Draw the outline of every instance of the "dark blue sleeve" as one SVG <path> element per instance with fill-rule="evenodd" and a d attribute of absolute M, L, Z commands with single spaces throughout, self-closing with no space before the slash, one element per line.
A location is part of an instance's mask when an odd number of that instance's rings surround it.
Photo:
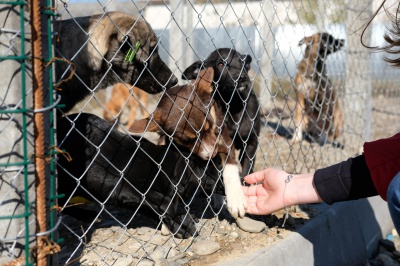
<path fill-rule="evenodd" d="M 314 184 L 322 200 L 328 204 L 332 204 L 336 202 L 352 200 L 378 195 L 377 191 L 372 180 L 364 155 L 360 155 L 337 164 L 317 170 L 314 175 Z"/>

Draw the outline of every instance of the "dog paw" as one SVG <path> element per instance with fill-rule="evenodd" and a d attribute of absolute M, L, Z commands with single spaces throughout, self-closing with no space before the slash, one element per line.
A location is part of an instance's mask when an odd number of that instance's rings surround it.
<path fill-rule="evenodd" d="M 229 212 L 234 219 L 241 218 L 245 217 L 245 211 L 247 207 L 247 202 L 242 190 L 240 188 L 240 192 L 238 189 L 237 191 L 232 193 L 232 195 L 227 195 L 227 208 Z"/>
<path fill-rule="evenodd" d="M 223 175 L 227 205 L 227 208 L 232 217 L 236 219 L 239 217 L 244 217 L 247 206 L 247 201 L 244 195 L 243 191 L 241 187 L 239 172 L 237 165 L 227 164 L 224 170 Z"/>

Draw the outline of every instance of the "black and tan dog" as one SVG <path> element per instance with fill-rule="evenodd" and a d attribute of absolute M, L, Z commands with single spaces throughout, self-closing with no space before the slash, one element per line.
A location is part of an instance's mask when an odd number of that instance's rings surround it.
<path fill-rule="evenodd" d="M 161 217 L 162 221 L 175 236 L 187 238 L 196 234 L 195 219 L 190 212 L 179 209 L 178 205 L 189 207 L 199 188 L 209 195 L 216 193 L 223 195 L 224 191 L 222 184 L 219 180 L 219 171 L 213 165 L 222 165 L 217 156 L 211 164 L 195 156 L 189 158 L 189 153 L 182 150 L 178 151 L 170 147 L 156 145 L 146 140 L 121 133 L 104 120 L 92 114 L 83 113 L 79 115 L 71 115 L 58 119 L 57 128 L 57 138 L 60 148 L 69 153 L 72 161 L 60 155 L 57 162 L 58 180 L 58 192 L 67 196 L 58 202 L 62 206 L 73 197 L 79 196 L 100 204 L 124 207 L 134 215 L 138 211 L 149 214 L 157 219 Z M 64 209 L 76 215 L 76 207 Z"/>
<path fill-rule="evenodd" d="M 158 93 L 175 85 L 178 81 L 171 71 L 161 59 L 158 53 L 158 40 L 150 25 L 144 21 L 122 12 L 110 12 L 104 14 L 82 17 L 59 21 L 55 28 L 59 29 L 56 45 L 56 56 L 63 59 L 56 62 L 56 77 L 57 85 L 61 99 L 61 104 L 66 105 L 62 112 L 68 112 L 74 105 L 82 100 L 92 92 L 120 82 L 126 83 L 140 88 L 151 94 Z M 128 54 L 133 55 L 126 60 Z"/>
<path fill-rule="evenodd" d="M 186 85 L 173 87 L 162 96 L 157 107 L 151 115 L 147 118 L 136 121 L 129 130 L 134 133 L 141 133 L 147 131 L 161 133 L 173 138 L 174 141 L 182 146 L 187 148 L 194 154 L 207 161 L 219 155 L 222 161 L 222 174 L 226 197 L 227 208 L 232 217 L 236 218 L 244 216 L 247 203 L 242 190 L 239 172 L 239 167 L 235 157 L 235 151 L 232 139 L 229 134 L 228 128 L 224 122 L 224 116 L 219 106 L 213 98 L 214 74 L 214 69 L 210 67 L 201 70 L 196 81 Z"/>
<path fill-rule="evenodd" d="M 253 90 L 251 82 L 248 73 L 252 59 L 250 55 L 242 55 L 234 49 L 226 48 L 221 48 L 214 51 L 203 61 L 196 61 L 183 72 L 182 78 L 189 80 L 195 80 L 202 69 L 212 67 L 214 70 L 214 98 L 224 113 L 226 126 L 228 127 L 230 136 L 233 140 L 235 148 L 240 150 L 239 158 L 242 168 L 242 175 L 246 175 L 253 172 L 258 144 L 258 138 L 260 131 L 261 122 L 259 113 L 260 109 L 259 103 L 256 95 Z"/>
<path fill-rule="evenodd" d="M 327 33 L 319 33 L 303 38 L 298 45 L 306 45 L 304 56 L 298 65 L 298 72 L 295 78 L 295 88 L 297 99 L 294 122 L 295 122 L 295 130 L 293 138 L 294 142 L 303 140 L 303 130 L 310 139 L 319 141 L 328 138 L 330 143 L 339 138 L 343 130 L 343 116 L 339 104 L 337 93 L 331 81 L 328 77 L 326 67 L 326 59 L 329 54 L 339 51 L 344 45 L 344 39 L 336 39 L 331 35 Z"/>

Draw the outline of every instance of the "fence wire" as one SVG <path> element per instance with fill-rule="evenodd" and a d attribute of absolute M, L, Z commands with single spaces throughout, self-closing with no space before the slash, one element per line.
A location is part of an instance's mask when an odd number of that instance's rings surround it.
<path fill-rule="evenodd" d="M 212 239 L 231 251 L 245 244 L 245 228 L 236 221 L 226 207 L 230 202 L 225 174 L 232 166 L 229 156 L 214 155 L 206 137 L 212 134 L 226 142 L 219 147 L 237 147 L 235 162 L 243 178 L 248 172 L 273 167 L 292 173 L 310 172 L 361 153 L 364 141 L 389 136 L 399 131 L 397 106 L 399 102 L 398 71 L 382 60 L 382 54 L 372 52 L 360 44 L 361 27 L 376 8 L 376 2 L 335 0 L 328 2 L 319 0 L 269 1 L 85 1 L 71 0 L 46 3 L 42 13 L 48 16 L 46 40 L 51 48 L 45 52 L 45 77 L 49 90 L 43 105 L 46 112 L 57 104 L 56 131 L 52 129 L 52 113 L 47 117 L 49 126 L 47 134 L 49 155 L 57 154 L 56 161 L 50 155 L 46 176 L 50 181 L 46 192 L 48 220 L 47 232 L 41 233 L 49 236 L 50 264 L 73 265 L 153 265 L 159 263 L 189 264 L 193 257 L 193 245 L 205 239 Z M 0 67 L 7 78 L 1 80 L 1 112 L 0 132 L 6 141 L 2 141 L 0 206 L 2 215 L 1 262 L 11 262 L 21 257 L 30 265 L 37 236 L 34 188 L 34 173 L 37 167 L 32 160 L 34 142 L 32 112 L 24 112 L 32 106 L 31 64 L 27 61 L 29 38 L 24 37 L 30 30 L 30 18 L 24 11 L 25 2 L 1 2 L 8 10 L 0 12 L 2 21 Z M 390 22 L 385 14 L 379 14 L 364 34 L 364 41 L 372 46 L 382 46 L 384 33 Z M 207 80 L 213 87 L 201 83 L 208 75 L 198 78 L 201 67 L 212 67 L 215 79 Z M 272 229 L 279 223 L 273 215 L 252 219 Z M 186 78 L 198 80 L 177 92 L 169 87 L 188 84 Z M 154 132 L 132 132 L 138 121 L 147 121 L 140 129 Z M 222 132 L 226 127 L 235 144 L 227 143 Z M 264 242 L 270 241 L 265 230 L 255 235 Z M 223 70 L 229 71 L 226 76 L 216 76 Z M 230 85 L 234 92 L 222 92 Z M 8 14 L 17 14 L 11 22 Z M 57 183 L 51 178 L 57 171 Z M 57 184 L 58 195 L 52 189 Z M 213 53 L 221 57 L 210 58 Z M 57 92 L 52 92 L 53 82 Z M 251 237 L 252 244 L 259 243 Z M 50 27 L 52 16 L 55 23 Z M 221 117 L 225 122 L 218 124 Z"/>
<path fill-rule="evenodd" d="M 0 259 L 1 263 L 17 260 L 27 265 L 31 263 L 28 256 L 30 246 L 34 244 L 35 218 L 32 208 L 34 193 L 30 188 L 33 184 L 33 169 L 27 153 L 32 151 L 32 128 L 27 111 L 29 107 L 29 97 L 32 92 L 29 88 L 29 79 L 26 72 L 30 65 L 26 63 L 29 47 L 26 37 L 26 32 L 29 32 L 29 18 L 24 10 L 25 2 L 20 1 L 2 3 L 1 19 L 2 23 L 1 33 L 0 64 L 2 74 L 1 83 L 1 133 L 2 137 L 1 176 L 1 194 L 0 198 L 1 218 L 1 255 Z"/>
<path fill-rule="evenodd" d="M 55 163 L 52 159 L 54 145 L 54 131 L 51 125 L 52 110 L 55 106 L 52 101 L 52 80 L 51 69 L 47 67 L 46 63 L 52 55 L 52 35 L 51 20 L 53 4 L 49 2 L 1 1 L 0 17 L 2 26 L 0 30 L 0 66 L 2 74 L 1 83 L 1 112 L 0 130 L 2 138 L 0 207 L 1 217 L 1 247 L 0 264 L 5 265 L 42 265 L 48 262 L 48 255 L 58 251 L 58 246 L 55 242 L 56 222 L 53 209 L 56 196 L 54 180 Z M 37 121 L 33 121 L 33 117 L 42 117 L 41 129 Z M 39 168 L 38 161 L 43 162 Z M 31 69 L 36 69 L 34 75 Z M 31 49 L 34 42 L 35 48 Z"/>
<path fill-rule="evenodd" d="M 93 84 L 79 74 L 78 65 L 74 72 L 88 96 L 70 112 L 78 115 L 67 116 L 59 126 L 59 147 L 67 151 L 74 161 L 68 163 L 65 158 L 58 158 L 59 178 L 70 180 L 62 182 L 62 186 L 68 187 L 63 207 L 64 218 L 60 234 L 66 238 L 60 258 L 62 263 L 71 263 L 108 265 L 126 262 L 135 264 L 159 262 L 163 259 L 176 260 L 181 264 L 188 263 L 187 258 L 196 239 L 207 238 L 215 239 L 224 221 L 233 221 L 223 204 L 223 170 L 215 160 L 202 161 L 194 158 L 194 149 L 189 152 L 173 141 L 158 147 L 160 135 L 154 133 L 130 134 L 129 129 L 135 120 L 148 116 L 156 121 L 157 108 L 163 105 L 164 97 L 172 97 L 164 87 L 162 94 L 142 96 L 139 84 L 127 82 L 114 65 L 120 65 L 118 53 L 125 53 L 127 42 L 123 42 L 109 54 L 102 51 L 95 38 L 96 28 L 102 26 L 102 19 L 109 17 L 117 31 L 126 32 L 126 26 L 120 24 L 109 12 L 122 10 L 149 23 L 157 36 L 158 41 L 155 45 L 161 57 L 179 80 L 179 84 L 186 84 L 183 75 L 186 68 L 196 61 L 206 64 L 208 56 L 218 48 L 228 47 L 252 58 L 251 69 L 246 74 L 251 78 L 250 90 L 255 93 L 259 105 L 253 108 L 263 125 L 257 135 L 257 151 L 255 155 L 243 154 L 252 157 L 255 171 L 270 167 L 277 167 L 293 173 L 308 172 L 361 153 L 363 141 L 388 135 L 388 130 L 380 131 L 379 123 L 389 119 L 397 120 L 397 113 L 390 111 L 389 102 L 398 102 L 395 85 L 398 75 L 381 60 L 381 55 L 373 54 L 361 45 L 357 27 L 362 17 L 371 16 L 372 8 L 358 2 L 335 1 L 328 4 L 323 1 L 266 1 L 232 2 L 172 1 L 160 3 L 150 1 L 126 2 L 121 3 L 113 1 L 89 4 L 65 2 L 58 7 L 62 19 L 70 19 L 80 25 L 75 34 L 87 36 L 87 40 L 66 56 L 59 48 L 60 57 L 73 62 L 93 45 L 96 50 L 94 56 L 100 56 L 104 63 L 104 75 Z M 369 29 L 367 36 L 372 43 L 380 44 L 387 21 L 377 19 Z M 318 66 L 310 76 L 300 70 L 299 64 L 313 56 L 322 56 L 323 67 Z M 312 98 L 307 79 L 316 81 L 320 97 L 329 99 L 322 103 Z M 305 51 L 322 42 L 331 49 L 318 55 Z M 93 28 L 83 24 L 79 16 L 101 14 L 93 22 Z M 101 84 L 113 79 L 108 75 L 116 75 L 120 84 L 100 91 Z M 178 126 L 169 131 L 165 127 L 159 130 L 171 140 L 180 132 Z M 324 105 L 339 105 L 340 114 L 324 109 Z M 184 121 L 195 127 L 187 117 L 179 116 L 173 124 L 177 125 Z M 297 89 L 306 91 L 306 103 L 301 103 Z M 185 233 L 194 231 L 199 237 L 185 239 Z M 108 120 L 108 124 L 86 113 L 95 114 Z M 151 64 L 151 59 L 140 53 L 140 59 Z M 135 51 L 135 40 L 130 40 L 128 47 Z M 300 120 L 296 117 L 298 105 L 302 107 Z M 307 123 L 306 116 L 310 121 L 307 127 L 301 128 L 299 123 Z M 391 133 L 397 132 L 396 123 L 392 123 Z M 166 120 L 171 119 L 167 110 L 163 110 Z M 330 33 L 331 37 L 324 39 L 322 32 Z M 187 101 L 181 110 L 186 110 L 191 103 Z M 332 122 L 340 116 L 343 120 L 336 124 Z M 65 79 L 69 71 L 65 71 L 60 78 Z M 235 104 L 229 98 L 224 105 Z M 337 130 L 337 137 L 329 137 Z M 73 208 L 79 205 L 80 211 Z M 242 138 L 249 145 L 248 139 Z"/>

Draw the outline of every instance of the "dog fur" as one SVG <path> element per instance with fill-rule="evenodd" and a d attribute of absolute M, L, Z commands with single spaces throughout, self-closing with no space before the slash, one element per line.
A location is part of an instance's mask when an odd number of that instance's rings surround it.
<path fill-rule="evenodd" d="M 129 112 L 126 128 L 130 128 L 136 117 L 136 111 L 140 108 L 143 118 L 149 114 L 146 110 L 148 99 L 148 94 L 142 90 L 136 87 L 132 87 L 126 85 L 122 83 L 118 83 L 113 86 L 110 99 L 105 105 L 105 109 L 103 113 L 103 118 L 111 124 L 115 122 L 115 119 L 119 119 L 124 108 Z M 130 87 L 132 91 L 130 93 Z"/>
<path fill-rule="evenodd" d="M 261 126 L 260 107 L 257 97 L 252 88 L 251 82 L 248 73 L 250 69 L 250 64 L 252 60 L 251 56 L 247 55 L 242 55 L 234 49 L 226 48 L 221 48 L 214 51 L 203 61 L 196 61 L 183 72 L 182 79 L 192 80 L 196 79 L 202 69 L 210 67 L 214 68 L 214 98 L 225 116 L 225 122 L 232 140 L 236 149 L 240 151 L 239 158 L 242 168 L 242 175 L 246 175 L 253 172 L 258 144 L 258 138 Z"/>
<path fill-rule="evenodd" d="M 61 111 L 66 112 L 72 109 L 74 105 L 82 100 L 91 93 L 119 82 L 133 85 L 151 94 L 158 93 L 175 85 L 178 81 L 171 71 L 161 59 L 158 53 L 158 40 L 150 25 L 145 20 L 139 20 L 128 14 L 121 12 L 108 12 L 108 13 L 65 20 L 60 21 L 57 27 L 59 30 L 56 45 L 56 56 L 63 59 L 56 62 L 56 86 L 61 97 L 61 104 L 66 105 Z M 130 48 L 134 49 L 136 42 L 140 42 L 140 47 L 131 63 L 125 61 L 125 57 Z M 71 71 L 75 72 L 70 78 Z M 75 69 L 71 68 L 71 62 Z"/>
<path fill-rule="evenodd" d="M 209 195 L 213 193 L 224 195 L 224 190 L 219 178 L 219 169 L 213 166 L 221 166 L 220 157 L 213 158 L 213 163 L 209 163 L 194 156 L 187 158 L 190 154 L 182 150 L 178 151 L 172 147 L 167 147 L 156 145 L 142 138 L 137 138 L 122 133 L 115 129 L 106 121 L 92 114 L 83 113 L 59 118 L 57 122 L 57 138 L 60 148 L 69 153 L 72 161 L 61 155 L 57 159 L 58 185 L 58 194 L 66 194 L 65 198 L 59 200 L 59 204 L 63 205 L 73 197 L 80 196 L 92 201 L 126 208 L 133 214 L 138 211 L 144 211 L 157 219 L 162 216 L 162 221 L 175 236 L 185 238 L 195 235 L 197 231 L 193 216 L 186 212 L 182 213 L 178 205 L 190 206 L 200 186 L 203 191 Z M 63 212 L 70 209 L 72 214 L 77 207 L 71 207 L 63 210 Z"/>
<path fill-rule="evenodd" d="M 214 69 L 211 67 L 201 70 L 196 81 L 189 84 L 172 88 L 162 96 L 157 107 L 150 117 L 135 122 L 129 130 L 134 133 L 141 133 L 145 131 L 155 132 L 159 132 L 173 138 L 175 142 L 189 149 L 191 153 L 194 153 L 204 160 L 209 160 L 217 155 L 218 151 L 224 165 L 223 176 L 228 211 L 234 218 L 243 217 L 247 203 L 241 187 L 238 164 L 235 158 L 235 151 L 232 140 L 224 121 L 224 116 L 213 98 L 213 91 Z"/>
<path fill-rule="evenodd" d="M 328 55 L 338 51 L 344 46 L 344 39 L 336 39 L 331 35 L 327 33 L 315 33 L 317 34 L 303 38 L 298 45 L 306 45 L 304 57 L 298 65 L 298 72 L 295 78 L 295 87 L 297 102 L 295 110 L 295 132 L 293 138 L 294 142 L 303 140 L 303 132 L 320 142 L 320 138 L 326 143 L 326 136 L 331 144 L 342 135 L 343 129 L 343 116 L 340 108 L 336 90 L 327 75 L 325 62 Z"/>

